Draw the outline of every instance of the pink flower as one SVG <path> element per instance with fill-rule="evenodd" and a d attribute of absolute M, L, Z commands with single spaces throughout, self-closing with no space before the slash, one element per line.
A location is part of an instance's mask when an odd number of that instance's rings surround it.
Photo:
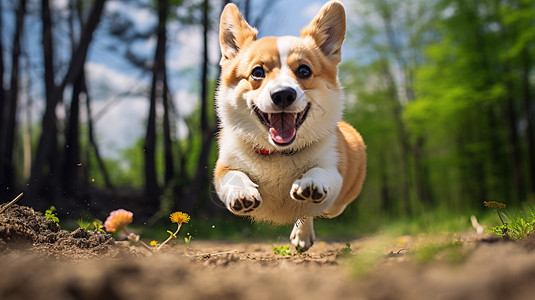
<path fill-rule="evenodd" d="M 122 209 L 117 209 L 119 210 L 112 211 L 106 220 L 104 224 L 106 231 L 110 232 L 114 232 L 118 231 L 122 229 L 128 224 L 132 223 L 133 219 L 133 213 L 129 211 Z"/>

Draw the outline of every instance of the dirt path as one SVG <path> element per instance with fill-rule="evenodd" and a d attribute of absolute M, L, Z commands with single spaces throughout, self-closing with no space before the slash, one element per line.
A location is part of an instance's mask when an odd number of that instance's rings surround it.
<path fill-rule="evenodd" d="M 440 251 L 431 262 L 425 263 L 414 258 L 414 250 L 426 237 L 400 237 L 388 240 L 377 238 L 360 239 L 351 242 L 352 253 L 344 257 L 340 251 L 346 244 L 318 241 L 306 254 L 285 256 L 274 254 L 272 245 L 268 243 L 237 243 L 193 241 L 189 247 L 174 245 L 153 256 L 142 249 L 131 246 L 126 242 L 114 242 L 109 235 L 81 230 L 70 233 L 63 231 L 30 209 L 15 206 L 9 213 L 0 215 L 0 299 L 263 299 L 532 299 L 535 291 L 535 234 L 520 242 L 485 242 L 481 236 L 467 235 L 452 237 L 460 250 L 460 258 L 453 264 L 449 259 L 448 251 Z"/>

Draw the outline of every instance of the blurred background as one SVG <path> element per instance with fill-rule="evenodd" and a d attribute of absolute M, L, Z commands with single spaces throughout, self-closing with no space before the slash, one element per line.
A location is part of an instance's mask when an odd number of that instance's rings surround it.
<path fill-rule="evenodd" d="M 221 10 L 226 3 L 235 2 L 250 24 L 258 28 L 260 37 L 274 35 L 297 35 L 327 1 L 293 0 L 158 0 L 5 0 L 0 3 L 0 81 L 0 203 L 10 200 L 22 191 L 26 194 L 19 203 L 43 210 L 54 204 L 60 217 L 75 218 L 86 215 L 103 219 L 111 209 L 124 208 L 134 211 L 137 221 L 153 223 L 166 218 L 171 210 L 183 210 L 201 221 L 235 218 L 221 206 L 212 189 L 212 172 L 217 156 L 217 123 L 214 111 L 214 97 L 219 71 L 218 27 Z M 339 75 L 346 94 L 345 119 L 360 131 L 368 147 L 368 172 L 362 193 L 340 218 L 340 223 L 371 230 L 388 221 L 432 215 L 465 216 L 482 210 L 482 201 L 498 201 L 513 206 L 535 201 L 535 72 L 535 1 L 529 0 L 353 0 L 345 0 L 348 28 Z"/>

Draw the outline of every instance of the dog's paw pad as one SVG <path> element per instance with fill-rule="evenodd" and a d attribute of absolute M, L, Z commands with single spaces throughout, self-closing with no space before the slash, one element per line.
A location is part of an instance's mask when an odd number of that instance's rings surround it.
<path fill-rule="evenodd" d="M 328 193 L 328 187 L 325 185 L 321 185 L 314 182 L 310 180 L 297 180 L 293 185 L 290 193 L 292 198 L 297 201 L 307 201 L 315 203 L 321 203 L 326 197 Z"/>
<path fill-rule="evenodd" d="M 232 205 L 232 209 L 235 211 L 241 211 L 243 209 L 243 205 L 242 205 L 241 201 L 237 201 Z"/>
<path fill-rule="evenodd" d="M 230 199 L 229 204 L 229 209 L 233 212 L 237 214 L 245 214 L 251 212 L 260 206 L 261 202 L 261 198 L 257 191 L 247 195 L 241 195 L 232 199 Z"/>

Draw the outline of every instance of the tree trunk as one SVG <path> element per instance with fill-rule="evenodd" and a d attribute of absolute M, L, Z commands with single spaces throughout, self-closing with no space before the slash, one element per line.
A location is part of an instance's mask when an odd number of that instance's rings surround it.
<path fill-rule="evenodd" d="M 149 112 L 144 147 L 145 173 L 145 194 L 147 199 L 155 211 L 159 208 L 159 202 L 160 190 L 157 179 L 155 155 L 156 153 L 156 108 L 158 99 L 166 98 L 165 94 L 167 93 L 165 81 L 166 79 L 165 73 L 166 73 L 165 59 L 166 49 L 166 27 L 168 8 L 168 0 L 158 1 L 158 17 L 157 42 L 154 59 L 153 72 L 153 76 L 151 88 Z"/>
<path fill-rule="evenodd" d="M 428 171 L 426 165 L 423 161 L 424 157 L 424 146 L 425 140 L 423 137 L 419 136 L 414 143 L 412 152 L 413 156 L 414 172 L 414 176 L 415 188 L 418 198 L 422 204 L 425 204 L 429 206 L 433 205 L 433 198 L 431 189 L 429 181 L 429 176 Z"/>
<path fill-rule="evenodd" d="M 26 0 L 20 0 L 18 10 L 17 8 L 15 23 L 16 21 L 13 43 L 11 66 L 10 91 L 5 103 L 2 119 L 3 124 L 0 129 L 0 197 L 6 197 L 10 198 L 14 194 L 15 184 L 15 173 L 13 163 L 13 150 L 15 143 L 15 135 L 17 120 L 17 112 L 19 81 L 19 62 L 21 51 L 21 37 L 23 33 L 24 23 L 24 19 L 26 12 Z"/>
<path fill-rule="evenodd" d="M 144 145 L 145 179 L 145 195 L 148 201 L 158 207 L 159 187 L 158 188 L 156 169 L 155 155 L 156 131 L 156 88 L 157 83 L 156 74 L 154 74 L 151 90 L 149 113 L 147 124 L 147 128 Z"/>
<path fill-rule="evenodd" d="M 208 36 L 209 26 L 208 13 L 209 7 L 208 0 L 204 0 L 203 5 L 203 40 L 203 58 L 202 62 L 201 85 L 201 99 L 200 97 L 201 105 L 201 130 L 203 133 L 207 131 L 209 126 L 207 118 L 207 111 L 208 101 L 207 97 L 208 87 L 208 83 L 207 79 L 208 75 Z"/>
<path fill-rule="evenodd" d="M 514 101 L 511 94 L 513 93 L 511 83 L 508 83 L 508 95 L 506 101 L 506 117 L 508 136 L 508 141 L 511 148 L 509 155 L 511 161 L 513 176 L 513 182 L 514 192 L 512 202 L 522 201 L 524 197 L 524 181 L 522 172 L 521 151 L 517 127 L 517 121 L 514 106 Z"/>
<path fill-rule="evenodd" d="M 385 213 L 392 212 L 391 202 L 390 197 L 388 179 L 387 168 L 383 167 L 380 170 L 380 195 L 381 199 L 380 206 L 381 211 Z M 385 154 L 383 150 L 379 150 L 379 166 L 387 166 Z"/>
<path fill-rule="evenodd" d="M 82 70 L 73 85 L 72 94 L 72 98 L 68 116 L 68 121 L 66 125 L 65 136 L 65 141 L 62 171 L 61 175 L 62 179 L 61 185 L 66 196 L 75 196 L 76 191 L 82 191 L 80 171 L 82 166 L 80 154 L 79 116 L 80 106 L 80 97 L 82 93 L 82 87 L 84 79 L 84 72 Z"/>
<path fill-rule="evenodd" d="M 208 0 L 204 0 L 203 5 L 203 55 L 201 79 L 201 113 L 201 151 L 198 159 L 196 172 L 189 186 L 189 190 L 185 198 L 187 202 L 181 205 L 185 211 L 190 212 L 197 206 L 200 199 L 201 191 L 206 190 L 205 187 L 209 186 L 208 172 L 210 168 L 208 166 L 208 161 L 213 139 L 215 132 L 208 120 L 208 63 L 208 46 L 209 18 L 209 7 Z"/>
<path fill-rule="evenodd" d="M 45 72 L 46 106 L 44 116 L 42 122 L 42 130 L 38 145 L 36 154 L 27 188 L 27 192 L 28 198 L 34 199 L 42 187 L 43 180 L 42 175 L 48 161 L 49 164 L 52 182 L 48 183 L 53 189 L 57 184 L 53 182 L 55 170 L 52 169 L 54 164 L 50 159 L 57 156 L 53 154 L 56 148 L 57 132 L 55 111 L 57 104 L 61 102 L 63 92 L 66 86 L 74 81 L 74 77 L 78 75 L 82 70 L 93 34 L 100 21 L 104 6 L 105 0 L 96 0 L 93 5 L 83 28 L 79 42 L 72 58 L 69 64 L 68 69 L 59 87 L 54 82 L 55 73 L 53 60 L 52 33 L 52 25 L 51 21 L 49 0 L 42 0 L 42 11 L 43 49 Z"/>
<path fill-rule="evenodd" d="M 0 84 L 0 136 L 3 129 L 2 119 L 3 120 L 5 119 L 4 114 L 4 107 L 5 103 L 6 92 L 4 88 L 4 53 L 3 36 L 2 32 L 4 31 L 0 30 Z M 3 21 L 3 11 L 1 3 L 0 5 L 0 28 L 4 28 Z M 1 157 L 0 159 L 0 169 L 2 168 Z M 0 137 L 0 143 L 4 143 L 3 142 Z"/>
<path fill-rule="evenodd" d="M 23 182 L 27 182 L 30 177 L 31 168 L 32 162 L 32 135 L 33 131 L 32 126 L 32 111 L 33 103 L 32 94 L 28 93 L 26 97 L 25 110 L 25 121 L 23 127 L 22 139 L 23 155 L 23 169 L 22 167 Z M 25 64 L 26 70 L 25 69 L 26 74 L 31 74 L 31 66 L 29 62 Z M 27 51 L 25 51 L 20 54 L 22 54 L 26 62 L 30 61 L 29 55 Z M 27 89 L 31 90 L 32 86 L 32 81 L 31 76 L 28 76 L 27 81 L 28 82 Z M 27 47 L 23 46 L 23 48 L 29 48 Z"/>
<path fill-rule="evenodd" d="M 501 134 L 496 134 L 501 131 L 498 114 L 496 110 L 489 106 L 486 110 L 488 125 L 487 132 L 489 132 L 488 137 L 488 142 L 489 154 L 487 162 L 490 166 L 490 170 L 487 172 L 489 180 L 489 198 L 487 200 L 502 202 L 510 197 L 509 188 L 510 184 L 504 184 L 504 180 L 508 180 L 507 177 L 509 177 L 507 165 L 503 161 L 503 156 L 501 151 L 506 143 Z"/>
<path fill-rule="evenodd" d="M 90 146 L 92 147 L 96 157 L 97 163 L 104 179 L 105 185 L 108 188 L 113 188 L 110 178 L 105 165 L 101 157 L 99 149 L 94 137 L 94 131 L 93 120 L 91 112 L 91 100 L 87 88 L 85 81 L 85 77 L 84 75 L 83 91 L 86 95 L 86 106 L 88 125 L 88 137 Z M 87 163 L 86 170 L 88 170 L 90 166 L 89 165 L 90 162 L 89 157 L 90 157 L 89 152 L 90 151 L 88 148 Z M 86 176 L 88 180 L 90 178 Z"/>
<path fill-rule="evenodd" d="M 170 112 L 169 103 L 171 100 L 169 96 L 167 81 L 166 70 L 164 76 L 164 89 L 162 97 L 163 106 L 164 114 L 163 124 L 164 144 L 165 170 L 165 181 L 166 187 L 175 177 L 175 169 L 173 155 L 173 151 L 171 135 L 171 116 Z"/>
<path fill-rule="evenodd" d="M 534 106 L 532 98 L 530 82 L 531 66 L 531 58 L 527 49 L 524 49 L 523 54 L 522 80 L 523 94 L 523 102 L 526 125 L 526 135 L 528 168 L 529 184 L 528 190 L 531 198 L 535 199 L 535 141 L 534 130 L 535 132 L 533 121 L 534 115 L 533 110 Z"/>
<path fill-rule="evenodd" d="M 403 84 L 395 80 L 391 70 L 387 70 L 390 82 L 393 86 L 394 92 L 392 93 L 393 99 L 399 103 L 394 103 L 394 111 L 398 133 L 398 138 L 402 147 L 403 163 L 406 174 L 411 180 L 407 179 L 406 183 L 408 186 L 404 188 L 404 194 L 405 200 L 408 204 L 409 198 L 409 188 L 414 185 L 416 199 L 418 203 L 423 204 L 425 201 L 430 202 L 431 193 L 426 193 L 431 189 L 428 183 L 428 179 L 424 178 L 426 172 L 421 162 L 424 158 L 422 148 L 425 142 L 424 137 L 420 136 L 416 137 L 416 142 L 411 146 L 410 139 L 410 134 L 406 129 L 402 118 L 403 108 L 399 95 L 398 90 L 403 92 L 408 103 L 415 99 L 412 74 L 411 67 L 402 53 L 403 49 L 393 25 L 393 12 L 390 4 L 384 1 L 377 1 L 376 8 L 380 13 L 384 25 L 388 46 L 390 51 L 393 55 L 395 61 L 401 70 Z M 413 163 L 413 172 L 411 177 L 409 160 L 412 156 Z M 409 49 L 414 52 L 420 50 Z"/>
<path fill-rule="evenodd" d="M 396 127 L 397 137 L 401 151 L 401 158 L 402 174 L 400 174 L 402 182 L 402 193 L 403 209 L 404 213 L 408 215 L 412 214 L 410 203 L 410 165 L 409 161 L 410 149 L 409 138 L 402 119 L 402 109 L 397 92 L 396 83 L 390 71 L 387 62 L 383 67 L 383 72 L 386 79 L 387 87 L 389 91 L 389 96 L 392 106 L 392 111 Z"/>

